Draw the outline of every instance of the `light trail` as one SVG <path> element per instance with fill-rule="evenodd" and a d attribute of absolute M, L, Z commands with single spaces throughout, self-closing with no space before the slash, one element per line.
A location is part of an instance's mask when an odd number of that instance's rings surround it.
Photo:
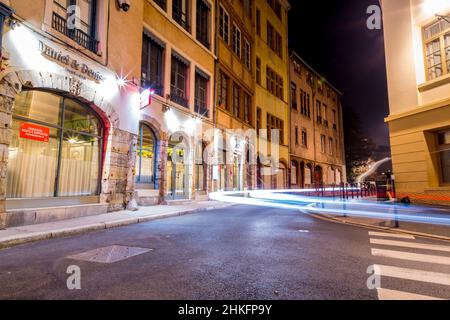
<path fill-rule="evenodd" d="M 404 205 L 384 202 L 382 203 L 371 200 L 347 200 L 316 197 L 310 197 L 304 194 L 317 191 L 314 189 L 298 189 L 294 190 L 257 190 L 245 192 L 218 192 L 210 194 L 210 199 L 230 203 L 296 210 L 306 213 L 319 213 L 337 216 L 360 217 L 391 220 L 396 219 L 399 221 L 450 226 L 450 210 L 424 207 L 413 205 Z M 331 191 L 332 187 L 325 190 Z"/>

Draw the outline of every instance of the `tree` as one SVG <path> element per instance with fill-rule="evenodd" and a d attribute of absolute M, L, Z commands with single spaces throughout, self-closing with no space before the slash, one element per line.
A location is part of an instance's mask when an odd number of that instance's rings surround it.
<path fill-rule="evenodd" d="M 376 151 L 377 147 L 370 137 L 365 133 L 361 127 L 361 119 L 359 113 L 355 111 L 352 107 L 346 107 L 343 114 L 344 127 L 345 145 L 346 155 L 347 175 L 349 182 L 354 182 L 357 176 L 364 172 L 373 161 L 373 157 Z"/>

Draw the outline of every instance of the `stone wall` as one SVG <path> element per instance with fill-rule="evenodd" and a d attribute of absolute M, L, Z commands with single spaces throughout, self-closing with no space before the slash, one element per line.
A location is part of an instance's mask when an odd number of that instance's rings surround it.
<path fill-rule="evenodd" d="M 102 178 L 102 191 L 100 199 L 101 203 L 108 203 L 108 211 L 114 211 L 123 210 L 131 199 L 135 198 L 135 185 L 134 172 L 136 157 L 137 136 L 128 132 L 117 129 L 113 129 L 110 133 Z"/>

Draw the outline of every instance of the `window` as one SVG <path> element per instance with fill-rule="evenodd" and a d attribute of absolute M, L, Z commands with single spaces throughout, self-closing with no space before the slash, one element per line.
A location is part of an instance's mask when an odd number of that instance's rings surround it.
<path fill-rule="evenodd" d="M 52 28 L 65 35 L 73 40 L 83 47 L 95 53 L 98 52 L 99 41 L 96 40 L 97 34 L 97 8 L 98 10 L 97 0 L 54 0 L 52 20 Z M 68 22 L 70 12 L 68 12 L 68 7 L 75 5 L 80 9 L 75 13 L 79 13 L 75 17 L 75 25 L 71 26 Z"/>
<path fill-rule="evenodd" d="M 171 64 L 172 62 L 171 75 L 171 90 L 170 97 L 172 101 L 178 104 L 187 108 L 188 106 L 187 88 L 188 62 L 177 54 L 173 54 Z"/>
<path fill-rule="evenodd" d="M 235 83 L 233 83 L 233 105 L 232 112 L 235 117 L 239 118 L 240 116 L 240 87 Z"/>
<path fill-rule="evenodd" d="M 233 32 L 232 45 L 233 51 L 240 59 L 241 55 L 241 32 L 239 28 L 235 25 L 233 25 Z"/>
<path fill-rule="evenodd" d="M 189 1 L 187 0 L 172 0 L 172 18 L 181 26 L 190 33 L 189 9 Z"/>
<path fill-rule="evenodd" d="M 307 109 L 307 114 L 308 118 L 311 118 L 311 108 L 310 103 L 311 105 L 311 99 L 309 94 L 306 95 Z"/>
<path fill-rule="evenodd" d="M 326 127 L 328 127 L 328 116 L 327 118 L 328 109 L 327 105 L 323 104 L 323 114 L 322 116 L 323 122 Z"/>
<path fill-rule="evenodd" d="M 267 4 L 270 6 L 277 16 L 278 17 L 281 19 L 282 17 L 282 8 L 280 2 L 277 0 L 266 0 Z"/>
<path fill-rule="evenodd" d="M 446 184 L 450 184 L 450 130 L 444 132 L 438 133 L 438 150 L 440 158 L 441 172 L 441 177 L 442 183 Z"/>
<path fill-rule="evenodd" d="M 16 96 L 13 112 L 11 143 L 9 147 L 9 159 L 7 167 L 6 190 L 6 198 L 25 198 L 71 196 L 85 196 L 98 195 L 100 191 L 100 183 L 103 136 L 103 125 L 100 119 L 91 108 L 75 100 L 47 92 L 34 90 L 25 90 Z M 38 132 L 38 136 L 32 134 Z"/>
<path fill-rule="evenodd" d="M 427 76 L 429 80 L 433 80 L 449 73 L 450 73 L 450 23 L 444 19 L 441 19 L 424 28 L 424 42 L 426 58 Z"/>
<path fill-rule="evenodd" d="M 297 98 L 297 90 L 296 85 L 295 83 L 291 83 L 291 103 L 292 109 L 296 110 L 298 109 Z"/>
<path fill-rule="evenodd" d="M 251 70 L 251 47 L 249 42 L 248 42 L 246 38 L 244 41 L 244 63 L 247 68 L 247 69 Z"/>
<path fill-rule="evenodd" d="M 321 114 L 321 102 L 318 100 L 316 100 L 316 119 L 317 123 L 322 124 L 322 119 L 323 121 Z"/>
<path fill-rule="evenodd" d="M 261 61 L 259 57 L 256 57 L 256 83 L 260 85 L 261 85 Z"/>
<path fill-rule="evenodd" d="M 225 75 L 222 71 L 219 72 L 218 87 L 218 94 L 219 100 L 218 102 L 221 107 L 228 110 L 229 106 L 228 99 L 229 77 Z"/>
<path fill-rule="evenodd" d="M 244 11 L 248 18 L 249 17 L 251 20 L 252 16 L 252 0 L 241 0 L 241 2 L 243 2 Z"/>
<path fill-rule="evenodd" d="M 209 49 L 210 47 L 210 20 L 211 22 L 210 13 L 211 9 L 209 3 L 205 0 L 197 0 L 196 17 L 196 37 L 199 42 Z"/>
<path fill-rule="evenodd" d="M 136 183 L 149 185 L 151 189 L 155 189 L 155 167 L 156 157 L 155 153 L 156 147 L 156 141 L 155 136 L 152 130 L 145 124 L 141 123 L 140 125 L 139 132 L 138 141 L 135 172 L 136 172 Z"/>
<path fill-rule="evenodd" d="M 325 135 L 321 135 L 321 151 L 322 153 L 326 153 L 326 139 Z"/>
<path fill-rule="evenodd" d="M 267 43 L 270 48 L 280 57 L 282 58 L 283 57 L 282 53 L 283 49 L 282 44 L 282 38 L 280 35 L 268 21 L 267 23 Z"/>
<path fill-rule="evenodd" d="M 258 137 L 260 133 L 260 131 L 262 128 L 262 112 L 261 108 L 257 108 L 256 121 L 256 129 Z"/>
<path fill-rule="evenodd" d="M 284 98 L 284 89 L 283 78 L 276 73 L 269 67 L 267 67 L 266 70 L 266 87 L 269 92 L 273 94 L 279 98 L 283 100 Z"/>
<path fill-rule="evenodd" d="M 332 111 L 333 115 L 333 129 L 336 130 L 337 130 L 337 115 L 336 110 L 333 109 Z"/>
<path fill-rule="evenodd" d="M 293 63 L 294 67 L 294 71 L 299 77 L 301 74 L 301 66 L 299 62 L 298 64 L 298 62 L 294 60 Z"/>
<path fill-rule="evenodd" d="M 256 9 L 256 34 L 259 36 L 261 36 L 261 13 L 259 9 Z"/>
<path fill-rule="evenodd" d="M 250 95 L 244 92 L 243 96 L 244 100 L 244 121 L 249 124 L 251 124 L 251 99 Z"/>
<path fill-rule="evenodd" d="M 142 56 L 141 77 L 141 86 L 145 88 L 152 88 L 156 94 L 163 95 L 163 64 L 164 46 L 161 42 L 153 40 L 157 38 L 155 38 L 148 33 L 144 31 L 143 40 Z"/>
<path fill-rule="evenodd" d="M 166 11 L 166 0 L 154 0 L 155 3 L 165 11 Z"/>
<path fill-rule="evenodd" d="M 307 147 L 308 145 L 307 135 L 307 131 L 304 127 L 302 130 L 302 135 L 301 137 L 302 141 L 301 139 L 302 145 L 303 147 Z"/>
<path fill-rule="evenodd" d="M 333 143 L 333 138 L 329 137 L 329 142 L 328 147 L 330 155 L 333 155 L 334 144 Z"/>
<path fill-rule="evenodd" d="M 219 11 L 219 35 L 228 45 L 229 41 L 229 24 L 230 22 L 229 15 L 222 6 L 220 6 Z"/>
<path fill-rule="evenodd" d="M 206 117 L 208 117 L 207 95 L 208 89 L 207 91 L 209 81 L 209 77 L 202 72 L 198 70 L 195 75 L 195 103 L 194 108 L 196 113 Z"/>
<path fill-rule="evenodd" d="M 267 114 L 267 129 L 268 141 L 273 141 L 273 137 L 274 138 L 272 134 L 278 131 L 279 137 L 279 141 L 277 141 L 281 144 L 284 144 L 284 121 L 268 113 Z M 273 133 L 272 130 L 277 130 Z"/>
<path fill-rule="evenodd" d="M 295 128 L 295 145 L 298 146 L 299 144 L 299 131 L 297 125 Z"/>

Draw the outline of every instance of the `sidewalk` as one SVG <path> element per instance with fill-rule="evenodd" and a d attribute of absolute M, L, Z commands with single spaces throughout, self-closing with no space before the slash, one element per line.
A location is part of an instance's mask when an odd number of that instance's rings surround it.
<path fill-rule="evenodd" d="M 149 207 L 140 207 L 138 211 L 131 212 L 126 210 L 104 214 L 65 220 L 54 222 L 8 228 L 0 231 L 0 248 L 4 248 L 29 242 L 72 235 L 97 230 L 107 229 L 134 224 L 146 222 L 158 219 L 185 215 L 187 214 L 223 208 L 230 206 L 230 204 L 214 201 L 199 201 L 181 205 L 161 205 Z"/>

